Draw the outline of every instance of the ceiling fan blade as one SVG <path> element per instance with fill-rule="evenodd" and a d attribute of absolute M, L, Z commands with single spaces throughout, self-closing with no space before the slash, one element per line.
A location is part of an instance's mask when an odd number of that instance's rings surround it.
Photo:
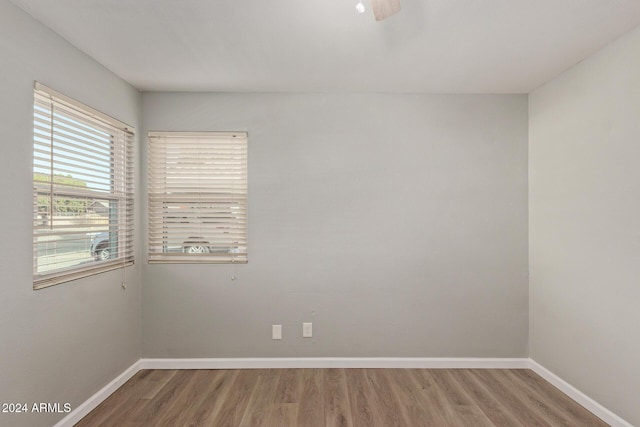
<path fill-rule="evenodd" d="M 371 0 L 372 8 L 376 21 L 382 20 L 399 12 L 401 8 L 400 4 L 400 0 Z"/>

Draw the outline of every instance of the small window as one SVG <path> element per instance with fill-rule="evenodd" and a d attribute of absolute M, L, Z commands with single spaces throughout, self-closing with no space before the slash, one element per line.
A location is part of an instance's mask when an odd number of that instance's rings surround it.
<path fill-rule="evenodd" d="M 243 132 L 228 133 L 218 132 L 149 132 L 149 263 L 247 263 L 247 134 Z"/>
<path fill-rule="evenodd" d="M 133 129 L 107 116 L 36 82 L 34 94 L 33 195 L 33 260 L 34 290 L 108 270 L 133 264 Z"/>

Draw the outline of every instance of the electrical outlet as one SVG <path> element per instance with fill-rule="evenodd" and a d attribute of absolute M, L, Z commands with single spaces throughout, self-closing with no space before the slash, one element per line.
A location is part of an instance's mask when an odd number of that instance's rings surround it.
<path fill-rule="evenodd" d="M 303 323 L 303 337 L 312 337 L 312 323 Z"/>
<path fill-rule="evenodd" d="M 281 340 L 282 338 L 282 325 L 272 325 L 272 339 L 275 340 Z"/>

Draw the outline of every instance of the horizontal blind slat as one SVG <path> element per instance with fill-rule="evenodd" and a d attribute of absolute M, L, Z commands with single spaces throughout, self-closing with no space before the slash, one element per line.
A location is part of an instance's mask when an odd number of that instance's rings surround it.
<path fill-rule="evenodd" d="M 246 262 L 247 228 L 247 143 L 246 133 L 239 132 L 183 133 L 150 132 L 148 150 L 149 262 Z M 205 249 L 207 253 L 183 253 L 193 246 Z"/>
<path fill-rule="evenodd" d="M 33 223 L 34 277 L 34 289 L 40 288 L 115 268 L 122 268 L 133 263 L 134 243 L 133 222 L 134 218 L 133 195 L 133 129 L 91 108 L 36 83 L 34 94 L 34 176 L 33 193 L 34 219 Z M 89 249 L 95 245 L 109 249 L 109 260 L 95 260 Z"/>

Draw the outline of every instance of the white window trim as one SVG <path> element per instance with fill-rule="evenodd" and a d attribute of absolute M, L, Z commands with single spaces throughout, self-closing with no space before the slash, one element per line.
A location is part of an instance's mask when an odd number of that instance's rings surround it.
<path fill-rule="evenodd" d="M 133 240 L 134 232 L 133 216 L 134 200 L 133 192 L 134 184 L 133 137 L 136 131 L 133 127 L 58 92 L 38 82 L 34 82 L 34 106 L 36 97 L 45 98 L 59 106 L 74 110 L 83 116 L 93 120 L 100 126 L 106 126 L 122 133 L 123 137 L 122 160 L 122 169 L 123 177 L 120 183 L 124 189 L 124 209 L 118 209 L 118 214 L 125 217 L 122 225 L 124 231 L 117 231 L 124 236 L 124 248 L 121 256 L 112 260 L 83 265 L 77 265 L 66 268 L 59 268 L 49 273 L 40 273 L 36 272 L 37 253 L 35 224 L 37 220 L 37 204 L 34 200 L 34 210 L 33 255 L 34 259 L 33 276 L 33 289 L 36 290 L 111 270 L 123 268 L 134 264 L 134 244 Z M 105 198 L 110 199 L 114 193 L 106 193 Z M 36 146 L 34 138 L 31 145 L 35 151 Z M 34 199 L 36 195 L 34 185 Z M 111 163 L 115 162 L 112 156 Z M 32 122 L 35 120 L 32 114 Z M 121 230 L 120 224 L 117 229 Z"/>
<path fill-rule="evenodd" d="M 248 263 L 248 167 L 247 162 L 248 136 L 246 132 L 167 132 L 153 131 L 148 133 L 148 263 L 204 263 L 209 264 Z M 204 253 L 188 253 L 190 238 L 203 249 Z M 176 148 L 184 143 L 185 161 L 181 168 L 174 165 L 182 156 L 181 149 Z M 193 207 L 198 212 L 182 211 L 185 204 Z M 232 178 L 221 180 L 225 183 L 213 183 L 221 176 Z M 236 211 L 220 213 L 221 205 L 223 210 L 227 207 Z M 181 216 L 172 217 L 171 209 L 175 209 Z M 214 166 L 203 166 L 201 159 Z M 169 151 L 173 151 L 173 159 L 169 162 Z M 221 149 L 226 159 L 219 159 Z M 181 177 L 176 170 L 186 170 Z M 208 217 L 210 221 L 203 221 L 202 216 Z M 204 182 L 196 183 L 199 176 Z M 217 252 L 216 248 L 224 248 Z"/>

